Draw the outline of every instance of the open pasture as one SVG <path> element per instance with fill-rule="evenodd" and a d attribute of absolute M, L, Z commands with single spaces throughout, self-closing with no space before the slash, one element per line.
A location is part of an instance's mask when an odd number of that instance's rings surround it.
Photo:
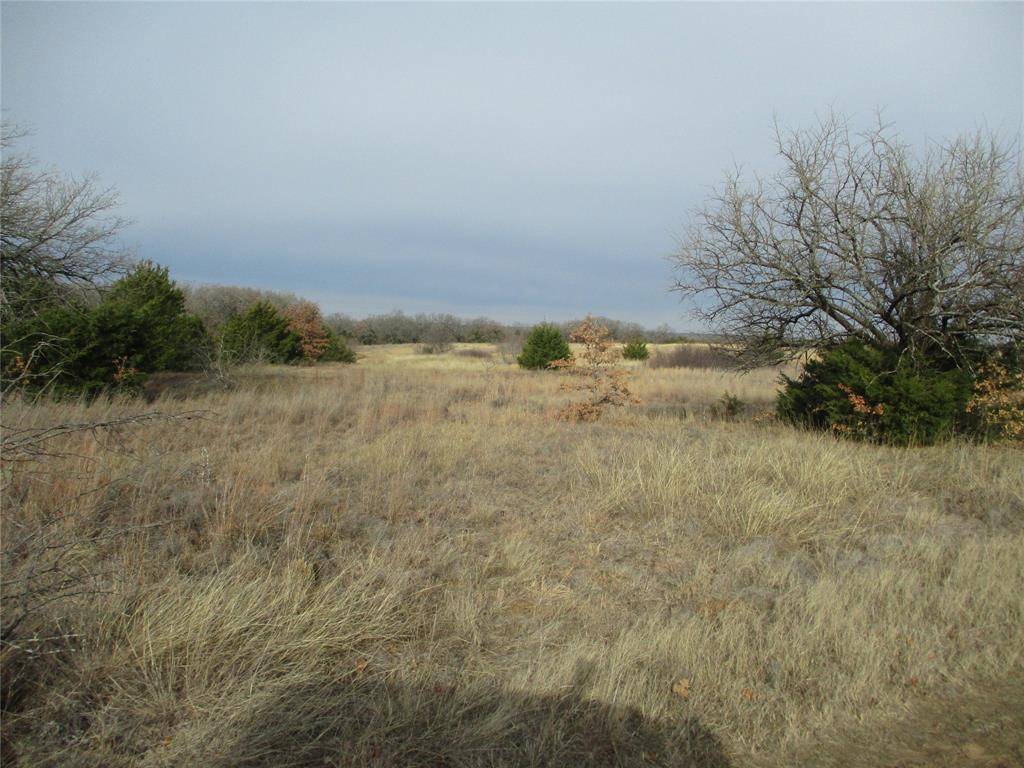
<path fill-rule="evenodd" d="M 1024 456 L 1018 447 L 958 444 L 906 450 L 843 442 L 773 424 L 770 413 L 778 373 L 632 367 L 641 404 L 614 411 L 595 424 L 566 424 L 551 416 L 568 397 L 557 373 L 520 371 L 495 346 L 471 357 L 460 344 L 442 355 L 422 354 L 413 346 L 363 348 L 357 365 L 247 368 L 232 388 L 184 395 L 170 386 L 154 401 L 8 404 L 4 423 L 17 426 L 96 421 L 137 413 L 203 411 L 202 419 L 123 427 L 115 433 L 74 433 L 49 445 L 56 454 L 7 470 L 3 540 L 43 525 L 61 543 L 61 566 L 84 586 L 26 618 L 39 642 L 5 650 L 5 755 L 25 766 L 499 766 L 542 765 L 785 766 L 1007 766 L 1024 764 Z M 5 578 L 16 579 L 49 560 L 5 547 Z M 712 406 L 728 391 L 749 405 L 738 420 L 718 419 Z"/>

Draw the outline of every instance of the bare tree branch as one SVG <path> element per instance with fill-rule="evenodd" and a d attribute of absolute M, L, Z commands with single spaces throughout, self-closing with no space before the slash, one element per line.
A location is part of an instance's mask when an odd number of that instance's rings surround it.
<path fill-rule="evenodd" d="M 0 168 L 0 264 L 3 274 L 3 283 L 0 289 L 0 307 L 20 312 L 31 311 L 31 301 L 41 286 L 58 291 L 93 285 L 103 278 L 122 272 L 129 262 L 129 253 L 115 242 L 117 237 L 129 221 L 112 213 L 119 203 L 117 193 L 111 188 L 102 186 L 93 174 L 78 179 L 66 176 L 51 168 L 39 168 L 30 156 L 12 151 L 13 144 L 28 133 L 23 129 L 5 122 L 0 129 L 0 149 L 4 150 Z"/>
<path fill-rule="evenodd" d="M 1024 183 L 1018 147 L 981 132 L 961 137 L 915 156 L 879 118 L 872 130 L 852 136 L 846 119 L 832 113 L 811 130 L 786 132 L 776 126 L 777 151 L 785 166 L 778 174 L 746 182 L 734 171 L 694 217 L 675 261 L 677 269 L 676 291 L 694 303 L 696 315 L 740 343 L 751 364 L 855 336 L 914 355 L 956 355 L 975 340 L 1018 341 L 1024 337 Z"/>

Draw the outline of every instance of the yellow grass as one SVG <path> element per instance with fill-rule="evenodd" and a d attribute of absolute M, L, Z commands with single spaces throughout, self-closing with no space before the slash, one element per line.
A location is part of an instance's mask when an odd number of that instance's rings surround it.
<path fill-rule="evenodd" d="M 75 436 L 60 446 L 69 456 L 43 461 L 10 485 L 3 535 L 62 511 L 61 529 L 102 589 L 45 607 L 30 630 L 75 637 L 39 643 L 46 655 L 5 649 L 5 754 L 27 766 L 536 765 L 977 765 L 1024 765 L 1024 453 L 1011 447 L 954 445 L 908 450 L 853 444 L 749 418 L 734 423 L 716 420 L 709 409 L 726 390 L 741 396 L 756 413 L 770 408 L 778 371 L 735 373 L 634 367 L 639 404 L 588 426 L 550 418 L 567 397 L 556 374 L 521 371 L 501 359 L 419 354 L 406 346 L 364 348 L 357 366 L 251 369 L 233 391 L 139 403 L 8 405 L 5 425 L 81 421 L 147 411 L 208 410 L 205 421 L 126 428 L 114 440 Z M 24 566 L 15 558 L 5 564 L 5 579 Z"/>

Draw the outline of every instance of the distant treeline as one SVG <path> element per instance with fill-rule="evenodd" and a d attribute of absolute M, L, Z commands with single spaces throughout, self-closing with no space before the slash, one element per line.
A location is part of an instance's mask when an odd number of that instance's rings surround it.
<path fill-rule="evenodd" d="M 531 324 L 504 323 L 484 317 L 462 318 L 450 314 L 432 313 L 406 314 L 400 310 L 359 319 L 340 313 L 325 315 L 324 321 L 333 332 L 349 340 L 363 345 L 416 343 L 429 344 L 462 343 L 497 343 L 521 340 L 530 332 Z M 233 286 L 202 285 L 185 287 L 186 305 L 190 312 L 200 317 L 206 327 L 215 330 L 231 317 L 244 311 L 256 302 L 265 301 L 282 310 L 302 300 L 296 294 Z M 615 340 L 624 342 L 639 338 L 652 343 L 668 343 L 686 340 L 685 336 L 665 325 L 650 330 L 639 324 L 605 317 L 595 317 L 597 321 L 608 328 Z M 580 322 L 581 318 L 557 324 L 566 335 Z"/>
<path fill-rule="evenodd" d="M 408 315 L 399 311 L 358 319 L 339 313 L 326 316 L 325 321 L 337 334 L 362 344 L 430 343 L 445 342 L 476 343 L 496 343 L 524 339 L 534 324 L 516 323 L 503 323 L 486 317 L 460 318 L 450 314 L 426 313 Z M 639 339 L 654 343 L 668 343 L 687 340 L 685 336 L 665 324 L 652 330 L 639 324 L 596 315 L 593 320 L 607 327 L 615 340 L 622 342 Z M 571 330 L 582 322 L 583 317 L 555 324 L 568 336 Z"/>

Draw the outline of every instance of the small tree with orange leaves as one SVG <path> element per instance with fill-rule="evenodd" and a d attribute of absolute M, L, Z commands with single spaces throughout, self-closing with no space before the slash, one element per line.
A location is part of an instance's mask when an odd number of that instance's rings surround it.
<path fill-rule="evenodd" d="M 300 338 L 300 345 L 303 358 L 306 362 L 315 363 L 327 350 L 331 343 L 331 333 L 323 321 L 318 305 L 308 301 L 300 301 L 285 308 L 284 314 L 288 321 L 290 330 Z"/>
<path fill-rule="evenodd" d="M 1012 371 L 998 359 L 993 359 L 980 368 L 973 386 L 973 395 L 966 405 L 966 412 L 975 417 L 978 423 L 978 430 L 982 435 L 1024 442 L 1024 373 Z"/>
<path fill-rule="evenodd" d="M 614 342 L 608 328 L 598 323 L 589 314 L 570 334 L 570 341 L 583 345 L 582 354 L 569 360 L 555 360 L 549 366 L 577 377 L 576 381 L 564 383 L 563 389 L 585 392 L 589 394 L 586 400 L 569 404 L 558 413 L 558 418 L 574 422 L 592 422 L 598 420 L 608 407 L 638 403 L 639 399 L 628 388 L 628 372 L 614 367 L 615 362 L 621 357 L 621 351 Z"/>

